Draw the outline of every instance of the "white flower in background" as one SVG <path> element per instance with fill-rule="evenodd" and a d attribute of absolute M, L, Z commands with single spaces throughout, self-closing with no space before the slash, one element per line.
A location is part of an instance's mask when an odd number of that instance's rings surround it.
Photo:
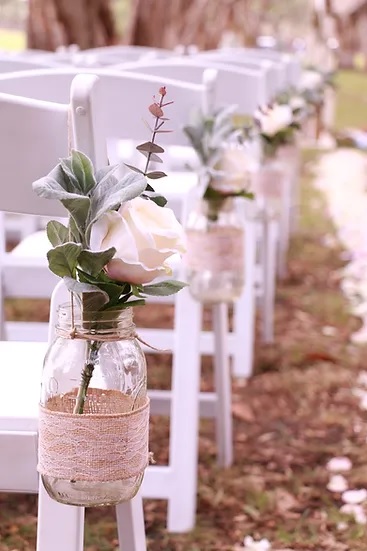
<path fill-rule="evenodd" d="M 335 457 L 335 458 L 330 459 L 326 466 L 327 470 L 331 472 L 345 472 L 350 471 L 352 467 L 352 463 L 350 459 L 346 457 Z"/>
<path fill-rule="evenodd" d="M 270 541 L 264 538 L 259 541 L 255 541 L 251 536 L 247 536 L 244 540 L 244 551 L 269 551 L 271 548 L 271 546 Z"/>
<path fill-rule="evenodd" d="M 341 497 L 342 501 L 347 504 L 360 504 L 366 501 L 367 499 L 367 490 L 365 489 L 360 489 L 358 490 L 349 490 L 344 492 Z"/>
<path fill-rule="evenodd" d="M 307 106 L 305 99 L 301 96 L 293 96 L 290 98 L 289 105 L 293 112 L 296 111 L 300 111 L 306 108 L 306 104 Z"/>
<path fill-rule="evenodd" d="M 367 517 L 364 510 L 362 506 L 357 504 L 345 504 L 340 508 L 340 512 L 344 514 L 352 516 L 354 520 L 357 524 L 366 525 L 367 523 Z"/>
<path fill-rule="evenodd" d="M 293 111 L 289 105 L 284 105 L 274 104 L 274 105 L 261 108 L 256 111 L 254 116 L 255 120 L 259 126 L 261 133 L 271 138 L 281 131 L 287 129 L 293 122 Z"/>
<path fill-rule="evenodd" d="M 152 201 L 138 197 L 128 202 L 123 204 L 118 211 L 109 211 L 98 220 L 92 227 L 90 242 L 91 250 L 96 251 L 105 250 L 111 247 L 116 247 L 116 254 L 106 267 L 107 272 L 110 277 L 118 281 L 140 284 L 148 283 L 157 277 L 172 274 L 171 269 L 166 262 L 173 254 L 185 252 L 183 228 L 177 220 L 172 210 L 166 207 L 159 207 Z"/>
<path fill-rule="evenodd" d="M 307 90 L 314 90 L 322 87 L 323 83 L 323 78 L 321 74 L 317 71 L 311 70 L 306 70 L 302 72 L 299 84 L 299 88 L 304 91 Z"/>
<path fill-rule="evenodd" d="M 328 490 L 334 493 L 341 493 L 345 492 L 348 488 L 348 484 L 347 481 L 344 476 L 340 475 L 332 475 L 328 484 L 327 487 Z"/>
<path fill-rule="evenodd" d="M 367 388 L 367 371 L 363 371 L 359 373 L 357 380 L 357 384 L 359 385 Z"/>
<path fill-rule="evenodd" d="M 248 190 L 250 178 L 250 174 L 254 172 L 256 168 L 256 161 L 248 149 L 240 145 L 235 145 L 224 148 L 219 161 L 214 165 L 214 170 L 219 172 L 218 177 L 213 179 L 211 182 L 212 187 L 218 191 L 224 192 L 239 192 L 243 190 Z"/>

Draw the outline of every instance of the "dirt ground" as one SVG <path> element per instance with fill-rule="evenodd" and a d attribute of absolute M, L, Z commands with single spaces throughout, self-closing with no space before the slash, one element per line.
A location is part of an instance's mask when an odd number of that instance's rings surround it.
<path fill-rule="evenodd" d="M 213 422 L 201 422 L 197 525 L 192 533 L 180 535 L 168 534 L 165 529 L 165 502 L 148 500 L 145 504 L 146 527 L 149 551 L 223 551 L 239 549 L 245 536 L 269 539 L 274 550 L 334 551 L 367 551 L 366 527 L 339 512 L 341 502 L 340 495 L 326 490 L 329 477 L 325 464 L 331 457 L 346 455 L 352 460 L 353 468 L 346 476 L 350 488 L 367 488 L 367 413 L 360 408 L 352 392 L 359 371 L 365 368 L 365 349 L 352 344 L 350 337 L 360 326 L 360 321 L 349 313 L 348 304 L 340 290 L 340 270 L 345 263 L 345 255 L 337 243 L 331 248 L 325 246 L 325 236 L 334 234 L 334 228 L 327 218 L 324 199 L 312 185 L 311 167 L 318 155 L 310 151 L 306 155 L 302 183 L 302 208 L 299 231 L 293 240 L 289 256 L 289 277 L 278 285 L 275 322 L 276 336 L 275 345 L 265 346 L 257 341 L 255 376 L 247 382 L 233 380 L 233 402 L 235 461 L 232 468 L 224 470 L 217 467 Z M 29 551 L 35 549 L 36 511 L 37 496 L 1 494 L 0 499 L 0 551 Z M 116 551 L 118 544 L 113 509 L 87 510 L 86 534 L 86 551 Z M 168 424 L 166 418 L 153 418 L 151 433 L 151 448 L 158 463 L 167 462 Z M 149 357 L 149 382 L 151 387 L 167 387 L 169 383 L 169 360 L 161 356 Z M 8 306 L 8 317 L 30 317 L 47 319 L 47 304 L 38 305 L 10 302 Z M 155 318 L 157 324 L 170 323 L 173 311 L 151 308 L 136 314 L 137 326 Z M 202 385 L 206 390 L 211 387 L 211 360 L 205 358 Z"/>

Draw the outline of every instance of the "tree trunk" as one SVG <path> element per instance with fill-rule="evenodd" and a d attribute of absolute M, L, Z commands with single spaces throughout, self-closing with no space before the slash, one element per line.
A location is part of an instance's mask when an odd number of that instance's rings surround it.
<path fill-rule="evenodd" d="M 28 34 L 28 47 L 33 49 L 54 50 L 61 46 L 76 44 L 82 49 L 110 45 L 116 42 L 116 34 L 110 0 L 29 0 L 29 13 L 27 30 Z"/>
<path fill-rule="evenodd" d="M 237 35 L 245 45 L 253 44 L 258 32 L 261 15 L 265 13 L 270 0 L 228 0 L 224 1 L 204 0 L 133 0 L 130 22 L 124 40 L 128 44 L 166 48 L 170 49 L 179 44 L 186 45 L 195 44 L 201 49 L 212 49 L 217 47 L 225 31 L 231 31 Z"/>

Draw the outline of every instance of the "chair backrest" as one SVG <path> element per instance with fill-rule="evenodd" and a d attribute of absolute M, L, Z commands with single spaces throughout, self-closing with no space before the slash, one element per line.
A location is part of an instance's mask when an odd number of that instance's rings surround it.
<path fill-rule="evenodd" d="M 227 63 L 232 65 L 247 66 L 249 63 L 262 65 L 264 62 L 268 64 L 268 68 L 271 75 L 269 80 L 271 99 L 289 87 L 287 69 L 286 64 L 282 61 L 272 59 L 268 59 L 261 56 L 255 56 L 251 54 L 247 54 L 247 50 L 223 49 L 201 54 L 194 57 L 203 57 L 217 60 L 223 63 Z"/>
<path fill-rule="evenodd" d="M 285 68 L 286 78 L 286 83 L 287 85 L 296 87 L 300 78 L 302 67 L 299 57 L 288 53 L 272 50 L 257 48 L 224 48 L 219 50 L 213 50 L 206 52 L 209 55 L 217 55 L 219 51 L 222 55 L 229 56 L 246 58 L 246 60 L 267 60 L 283 64 Z"/>
<path fill-rule="evenodd" d="M 71 64 L 80 67 L 103 67 L 112 66 L 120 63 L 132 61 L 154 59 L 163 59 L 174 55 L 174 52 L 160 48 L 154 48 L 138 46 L 112 46 L 90 49 L 81 51 L 75 54 L 72 59 Z"/>
<path fill-rule="evenodd" d="M 0 163 L 2 174 L 0 200 L 0 211 L 7 211 L 28 214 L 33 214 L 49 216 L 65 216 L 66 212 L 58 202 L 38 198 L 32 190 L 31 183 L 49 172 L 57 163 L 60 157 L 67 155 L 68 149 L 68 105 L 48 102 L 9 95 L 0 93 L 0 140 L 1 144 L 0 153 Z"/>
<path fill-rule="evenodd" d="M 4 56 L 0 55 L 0 73 L 8 73 L 18 71 L 23 71 L 43 69 L 54 67 L 59 64 L 50 60 L 52 59 L 41 61 L 35 60 L 31 58 L 16 58 L 13 56 Z"/>
<path fill-rule="evenodd" d="M 249 69 L 236 66 L 229 66 L 216 61 L 195 59 L 184 57 L 158 60 L 144 61 L 122 64 L 121 70 L 156 75 L 164 78 L 169 77 L 185 81 L 198 83 L 202 81 L 203 71 L 209 68 L 215 69 L 217 73 L 215 96 L 217 106 L 222 106 L 228 104 L 236 104 L 241 113 L 251 115 L 258 106 L 268 101 L 267 86 L 266 79 L 268 74 L 266 69 Z M 119 67 L 114 67 L 115 71 Z"/>
<path fill-rule="evenodd" d="M 32 192 L 31 183 L 51 170 L 57 163 L 59 158 L 68 154 L 68 114 L 71 83 L 76 72 L 40 71 L 14 74 L 12 78 L 0 77 L 0 140 L 3 146 L 0 150 L 3 187 L 10 181 L 9 188 L 0 196 L 0 210 L 50 216 L 62 216 L 66 213 L 56 201 L 41 200 Z M 208 74 L 204 84 L 198 85 L 169 80 L 129 73 L 111 73 L 101 72 L 99 77 L 92 74 L 79 75 L 72 89 L 72 117 L 78 117 L 78 124 L 73 125 L 80 130 L 74 143 L 93 158 L 98 166 L 106 165 L 106 140 L 113 138 L 147 142 L 146 128 L 141 119 L 145 114 L 149 117 L 148 106 L 154 93 L 163 85 L 167 86 L 168 98 L 175 100 L 169 111 L 170 127 L 176 132 L 161 134 L 160 142 L 164 145 L 187 145 L 187 140 L 181 128 L 188 120 L 190 111 L 202 103 L 207 110 L 215 81 L 215 73 Z M 9 93 L 27 95 L 30 91 L 34 97 L 38 95 L 43 99 L 10 96 Z M 93 113 L 87 117 L 90 106 Z M 2 93 L 5 87 L 8 94 Z"/>

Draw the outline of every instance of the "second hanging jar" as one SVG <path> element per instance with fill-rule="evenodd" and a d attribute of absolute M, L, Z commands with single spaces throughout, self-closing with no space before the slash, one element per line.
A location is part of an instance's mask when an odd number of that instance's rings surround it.
<path fill-rule="evenodd" d="M 187 278 L 192 296 L 201 302 L 206 303 L 232 302 L 240 297 L 244 284 L 244 230 L 243 217 L 241 217 L 241 207 L 238 203 L 241 199 L 229 197 L 221 199 L 209 199 L 203 198 L 197 201 L 188 218 L 186 229 L 187 239 L 187 252 L 186 256 Z"/>

